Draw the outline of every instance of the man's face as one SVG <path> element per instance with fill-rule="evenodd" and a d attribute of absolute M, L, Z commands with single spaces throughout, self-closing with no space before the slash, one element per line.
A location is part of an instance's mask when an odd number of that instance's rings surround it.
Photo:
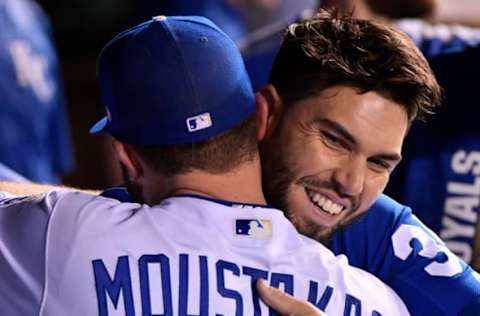
<path fill-rule="evenodd" d="M 357 89 L 344 86 L 336 86 L 326 90 L 319 96 L 302 100 L 290 107 L 282 113 L 273 133 L 269 134 L 262 144 L 262 164 L 264 175 L 264 187 L 267 198 L 273 205 L 286 211 L 287 215 L 301 233 L 321 241 L 326 241 L 333 231 L 348 224 L 366 212 L 386 186 L 390 173 L 400 160 L 401 147 L 408 128 L 408 120 L 406 112 L 400 105 L 374 92 L 360 94 Z"/>

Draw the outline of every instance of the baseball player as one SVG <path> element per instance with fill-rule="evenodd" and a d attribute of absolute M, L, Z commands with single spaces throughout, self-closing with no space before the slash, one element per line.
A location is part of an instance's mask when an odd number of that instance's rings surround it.
<path fill-rule="evenodd" d="M 98 75 L 108 115 L 92 128 L 92 132 L 107 132 L 115 136 L 114 146 L 131 188 L 149 204 L 121 203 L 117 200 L 59 188 L 39 196 L 11 197 L 4 193 L 0 200 L 0 309 L 4 315 L 260 315 L 270 311 L 259 300 L 255 285 L 256 279 L 265 279 L 271 285 L 304 300 L 309 300 L 331 315 L 409 315 L 408 309 L 393 291 L 373 276 L 349 266 L 344 256 L 335 257 L 327 248 L 299 234 L 281 212 L 266 205 L 261 188 L 261 172 L 256 139 L 258 119 L 260 131 L 265 128 L 266 112 L 255 114 L 254 96 L 240 55 L 232 41 L 209 20 L 199 17 L 166 17 L 160 16 L 117 35 L 101 52 L 98 63 Z"/>
<path fill-rule="evenodd" d="M 338 254 L 346 254 L 351 264 L 373 273 L 395 289 L 410 309 L 421 315 L 454 315 L 463 310 L 471 310 L 473 314 L 480 314 L 478 295 L 480 288 L 477 274 L 463 261 L 474 262 L 475 256 L 472 247 L 474 243 L 478 209 L 478 192 L 475 188 L 476 168 L 478 152 L 476 137 L 474 108 L 469 105 L 474 98 L 477 69 L 475 59 L 478 54 L 478 30 L 458 26 L 448 27 L 444 25 L 433 26 L 417 21 L 408 20 L 398 22 L 427 57 L 446 92 L 443 110 L 431 118 L 428 124 L 414 123 L 406 140 L 402 165 L 406 166 L 392 175 L 405 175 L 395 178 L 388 192 L 412 205 L 415 212 L 446 240 L 450 251 L 443 242 L 414 216 L 410 208 L 400 204 L 385 195 L 380 195 L 362 220 L 333 235 L 329 243 L 331 249 Z M 268 72 L 273 60 L 272 47 L 278 47 L 280 32 L 271 29 L 268 37 L 254 39 L 245 51 L 252 78 L 258 89 L 268 81 Z M 432 274 L 427 268 L 442 261 L 447 270 L 454 266 L 457 272 L 450 276 Z M 393 2 L 378 1 L 379 5 L 388 5 Z M 399 247 L 398 240 L 403 246 L 413 242 L 413 246 Z M 463 260 L 459 260 L 450 250 L 455 251 Z M 274 151 L 266 151 L 261 155 L 271 155 Z M 398 255 L 399 248 L 403 249 L 404 255 Z M 276 136 L 287 139 L 289 134 Z M 290 116 L 285 116 L 284 121 L 290 120 Z M 400 234 L 403 238 L 392 239 Z M 400 5 L 405 5 L 405 1 L 399 1 Z M 283 72 L 282 66 L 276 66 Z"/>
<path fill-rule="evenodd" d="M 365 220 L 342 231 L 332 238 L 331 245 L 335 253 L 346 253 L 353 264 L 367 269 L 392 286 L 406 302 L 412 312 L 419 315 L 457 315 L 465 311 L 479 312 L 479 285 L 478 274 L 456 256 L 428 229 L 419 222 L 409 209 L 380 194 L 388 180 L 389 175 L 398 160 L 394 159 L 400 147 L 392 148 L 403 131 L 396 125 L 398 121 L 379 116 L 374 98 L 370 102 L 369 112 L 362 107 L 356 108 L 354 104 L 364 104 L 357 94 L 351 94 L 344 103 L 329 95 L 340 94 L 339 90 L 328 91 L 328 83 L 340 81 L 357 84 L 361 91 L 379 91 L 391 81 L 395 82 L 389 95 L 395 100 L 395 87 L 404 80 L 408 81 L 407 88 L 397 90 L 401 98 L 415 95 L 413 91 L 423 91 L 422 102 L 439 94 L 432 84 L 433 75 L 424 61 L 395 64 L 392 53 L 380 58 L 389 48 L 366 38 L 359 43 L 356 38 L 335 38 L 325 44 L 322 20 L 314 18 L 290 27 L 274 62 L 270 76 L 270 85 L 261 92 L 272 113 L 270 118 L 271 126 L 262 155 L 266 182 L 265 193 L 270 203 L 285 210 L 300 231 L 319 240 L 328 240 L 328 235 L 339 227 L 347 225 L 363 212 L 370 210 Z M 356 44 L 369 54 L 362 65 L 362 53 L 354 55 Z M 346 51 L 342 58 L 334 59 L 324 52 Z M 312 128 L 310 123 L 316 112 L 321 119 Z M 311 97 L 312 85 L 318 88 L 317 99 Z M 424 70 L 403 71 L 420 64 Z M 386 74 L 380 70 L 387 66 Z M 363 74 L 355 78 L 356 71 Z M 416 81 L 420 90 L 414 89 Z M 279 97 L 274 101 L 275 92 Z M 404 102 L 412 101 L 407 97 Z M 352 48 L 345 43 L 352 43 Z"/>
<path fill-rule="evenodd" d="M 49 19 L 34 0 L 0 0 L 0 97 L 1 103 L 0 124 L 0 162 L 29 180 L 38 182 L 59 183 L 59 177 L 72 169 L 73 165 L 72 148 L 70 140 L 69 126 L 65 112 L 63 89 L 57 57 L 52 41 Z"/>
<path fill-rule="evenodd" d="M 441 242 L 412 215 L 409 209 L 384 196 L 380 196 L 369 210 L 367 216 L 360 222 L 333 236 L 331 246 L 338 253 L 346 253 L 353 264 L 363 267 L 376 274 L 397 290 L 407 302 L 410 309 L 420 315 L 428 315 L 432 314 L 447 315 L 457 314 L 471 311 L 474 315 L 478 310 L 477 294 L 479 286 L 477 276 L 470 268 L 449 252 Z M 105 192 L 106 195 L 125 201 L 130 199 L 126 191 L 115 189 Z M 289 134 L 275 135 L 281 138 Z M 432 272 L 432 268 L 436 268 L 437 272 Z M 270 154 L 266 151 L 264 155 Z"/>

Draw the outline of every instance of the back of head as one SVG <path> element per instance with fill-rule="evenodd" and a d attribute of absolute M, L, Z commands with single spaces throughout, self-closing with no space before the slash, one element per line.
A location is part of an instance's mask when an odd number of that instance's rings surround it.
<path fill-rule="evenodd" d="M 431 112 L 440 101 L 441 90 L 426 60 L 407 36 L 394 28 L 370 21 L 353 19 L 349 16 L 342 16 L 337 12 L 320 10 L 315 16 L 302 22 L 289 26 L 280 49 L 273 64 L 269 80 L 275 87 L 287 107 L 303 99 L 321 94 L 325 89 L 338 85 L 345 85 L 357 88 L 362 92 L 374 91 L 403 106 L 410 121 Z"/>
<path fill-rule="evenodd" d="M 171 174 L 197 168 L 222 172 L 256 153 L 254 109 L 254 95 L 241 56 L 232 40 L 209 20 L 202 17 L 171 17 L 159 16 L 119 34 L 104 47 L 98 59 L 98 75 L 103 99 L 108 115 L 92 128 L 91 133 L 106 131 L 121 142 L 132 145 L 159 171 Z"/>

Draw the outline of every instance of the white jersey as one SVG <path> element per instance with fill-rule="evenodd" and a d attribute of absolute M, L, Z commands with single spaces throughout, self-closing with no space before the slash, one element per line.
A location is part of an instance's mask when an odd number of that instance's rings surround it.
<path fill-rule="evenodd" d="M 45 195 L 15 199 L 0 199 L 0 315 L 251 315 L 269 315 L 269 309 L 260 302 L 252 282 L 258 278 L 264 278 L 271 284 L 303 300 L 308 300 L 331 315 L 409 315 L 405 305 L 389 287 L 368 273 L 350 266 L 344 256 L 336 257 L 324 246 L 299 234 L 281 211 L 265 207 L 238 205 L 192 196 L 170 197 L 154 207 L 132 203 L 121 203 L 115 200 L 67 190 L 54 190 Z"/>

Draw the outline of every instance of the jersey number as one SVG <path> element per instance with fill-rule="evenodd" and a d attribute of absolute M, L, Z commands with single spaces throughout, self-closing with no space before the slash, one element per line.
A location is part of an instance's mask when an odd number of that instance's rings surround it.
<path fill-rule="evenodd" d="M 412 225 L 402 224 L 392 236 L 393 249 L 395 256 L 402 260 L 406 260 L 413 251 L 411 244 L 412 240 L 417 240 L 422 246 L 422 248 L 418 255 L 426 258 L 433 259 L 434 261 L 426 266 L 424 269 L 429 275 L 436 276 L 451 277 L 462 272 L 463 270 L 461 263 L 455 255 L 444 245 L 436 241 L 424 230 L 420 227 Z M 444 253 L 446 256 L 446 260 L 441 260 L 442 262 L 435 261 L 434 258 L 440 253 Z"/>

